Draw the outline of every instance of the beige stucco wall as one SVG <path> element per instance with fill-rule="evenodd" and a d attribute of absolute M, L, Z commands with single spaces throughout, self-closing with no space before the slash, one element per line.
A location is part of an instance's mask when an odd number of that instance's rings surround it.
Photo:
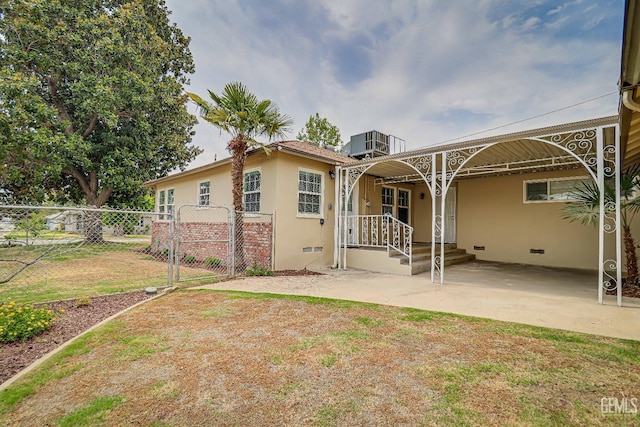
<path fill-rule="evenodd" d="M 596 228 L 578 223 L 571 223 L 561 217 L 562 202 L 523 203 L 523 181 L 543 178 L 580 176 L 585 174 L 580 170 L 528 174 L 460 180 L 458 184 L 457 213 L 457 245 L 476 255 L 477 259 L 550 266 L 589 269 L 598 269 L 598 234 Z M 531 254 L 529 249 L 543 249 L 545 254 Z M 474 250 L 474 246 L 484 246 L 485 250 Z"/>
<path fill-rule="evenodd" d="M 274 171 L 275 179 L 274 187 L 269 187 L 278 190 L 268 192 L 275 196 L 276 215 L 275 240 L 275 249 L 276 269 L 298 269 L 331 265 L 333 261 L 334 206 L 335 181 L 330 179 L 328 171 L 334 169 L 332 165 L 314 160 L 292 155 L 284 152 L 274 152 L 272 156 L 277 166 Z M 311 216 L 299 215 L 297 206 L 298 198 L 298 172 L 300 168 L 322 174 L 323 196 L 321 214 Z M 310 252 L 305 251 L 305 248 L 311 248 Z M 324 224 L 319 223 L 322 218 Z M 267 189 L 263 187 L 265 194 Z"/>
<path fill-rule="evenodd" d="M 457 245 L 483 260 L 596 270 L 598 266 L 598 232 L 594 226 L 568 222 L 560 216 L 563 202 L 523 203 L 524 181 L 551 178 L 586 176 L 586 171 L 573 170 L 457 180 L 452 185 L 456 187 L 457 196 L 456 211 L 456 229 Z M 432 208 L 431 195 L 426 185 L 417 183 L 411 186 L 396 183 L 391 186 L 410 189 L 412 197 L 411 224 L 414 228 L 414 242 L 430 242 Z M 360 214 L 379 214 L 381 210 L 381 185 L 373 185 L 373 177 L 366 176 L 360 179 Z M 614 245 L 613 234 L 607 238 L 605 254 L 606 258 L 614 258 Z M 640 240 L 640 214 L 632 223 L 632 231 Z M 530 249 L 544 249 L 545 254 L 531 254 Z M 371 209 L 363 208 L 366 200 L 371 200 Z M 484 246 L 486 250 L 474 250 L 474 246 Z M 425 194 L 424 199 L 420 199 L 420 192 Z"/>
<path fill-rule="evenodd" d="M 328 171 L 334 167 L 326 163 L 293 155 L 284 152 L 274 151 L 268 156 L 262 154 L 248 157 L 245 166 L 245 172 L 257 169 L 261 170 L 261 212 L 275 215 L 274 233 L 275 237 L 274 254 L 274 267 L 278 270 L 325 266 L 333 264 L 333 238 L 334 216 L 333 208 L 335 191 L 334 186 L 335 181 L 330 179 Z M 178 177 L 161 183 L 156 186 L 156 210 L 158 201 L 157 195 L 160 190 L 174 189 L 174 201 L 176 209 L 182 204 L 197 204 L 199 182 L 210 180 L 210 204 L 232 207 L 230 164 L 225 164 L 212 169 L 184 177 Z M 297 214 L 298 182 L 298 172 L 299 167 L 322 174 L 323 186 L 322 215 L 306 216 Z M 197 211 L 190 210 L 189 214 L 198 215 Z M 183 221 L 189 221 L 188 217 L 183 214 Z M 324 219 L 324 225 L 320 224 L 320 219 Z"/>

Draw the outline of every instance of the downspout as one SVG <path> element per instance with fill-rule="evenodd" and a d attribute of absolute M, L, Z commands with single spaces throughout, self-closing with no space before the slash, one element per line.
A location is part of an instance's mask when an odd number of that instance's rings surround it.
<path fill-rule="evenodd" d="M 623 91 L 622 96 L 622 101 L 625 107 L 631 110 L 636 112 L 640 112 L 640 103 L 639 103 L 633 99 L 633 95 L 634 89 L 629 89 L 631 90 L 627 90 Z"/>

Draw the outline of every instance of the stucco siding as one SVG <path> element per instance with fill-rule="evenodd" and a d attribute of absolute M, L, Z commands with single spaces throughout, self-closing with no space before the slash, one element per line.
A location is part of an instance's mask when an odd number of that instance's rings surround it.
<path fill-rule="evenodd" d="M 269 155 L 261 154 L 248 157 L 245 166 L 245 172 L 260 170 L 260 209 L 262 213 L 274 214 L 274 268 L 280 270 L 331 265 L 333 261 L 333 242 L 335 181 L 330 179 L 328 171 L 335 167 L 326 163 L 275 150 Z M 230 175 L 231 164 L 227 163 L 195 174 L 168 180 L 158 184 L 156 188 L 156 197 L 159 191 L 173 189 L 175 210 L 184 204 L 197 204 L 199 182 L 210 181 L 210 205 L 221 205 L 232 209 L 232 187 Z M 298 215 L 298 178 L 300 169 L 320 174 L 322 179 L 321 215 Z M 193 209 L 183 211 L 181 222 L 202 221 L 201 217 L 206 214 Z M 156 199 L 156 210 L 159 203 Z"/>
<path fill-rule="evenodd" d="M 275 170 L 276 180 L 272 194 L 276 197 L 275 257 L 276 263 L 276 269 L 298 269 L 331 265 L 333 261 L 334 206 L 335 182 L 331 180 L 328 173 L 334 166 L 321 162 L 281 152 L 275 152 L 272 156 L 277 166 Z M 298 215 L 298 174 L 301 169 L 320 174 L 322 178 L 323 195 L 321 203 L 321 215 Z"/>
<path fill-rule="evenodd" d="M 478 259 L 495 261 L 585 269 L 598 269 L 598 234 L 595 227 L 570 222 L 562 218 L 561 212 L 564 202 L 523 203 L 523 181 L 546 178 L 567 177 L 585 175 L 579 170 L 531 174 L 527 174 L 462 180 L 458 181 L 457 216 L 457 245 L 476 255 Z M 544 250 L 544 254 L 532 254 L 531 249 Z M 474 247 L 484 247 L 484 250 L 474 250 Z"/>

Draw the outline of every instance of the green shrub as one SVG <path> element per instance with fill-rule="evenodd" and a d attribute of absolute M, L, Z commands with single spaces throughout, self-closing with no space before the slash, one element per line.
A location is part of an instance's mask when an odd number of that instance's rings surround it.
<path fill-rule="evenodd" d="M 76 302 L 76 307 L 80 307 L 89 306 L 92 304 L 92 301 L 90 297 L 80 297 L 82 298 L 78 298 Z"/>
<path fill-rule="evenodd" d="M 161 251 L 162 255 L 167 256 L 169 255 L 169 248 L 166 248 Z"/>
<path fill-rule="evenodd" d="M 252 267 L 246 270 L 245 273 L 248 276 L 274 276 L 275 272 L 274 271 L 262 266 L 258 265 L 257 262 L 254 262 Z"/>
<path fill-rule="evenodd" d="M 192 264 L 196 262 L 196 257 L 192 255 L 184 255 L 183 260 L 183 262 Z"/>
<path fill-rule="evenodd" d="M 221 266 L 222 262 L 221 260 L 215 257 L 207 257 L 204 261 L 205 266 L 212 268 L 213 268 Z"/>
<path fill-rule="evenodd" d="M 54 311 L 42 308 L 35 308 L 29 305 L 16 304 L 14 301 L 0 306 L 0 342 L 11 342 L 26 339 L 50 328 L 55 320 L 55 315 Z"/>

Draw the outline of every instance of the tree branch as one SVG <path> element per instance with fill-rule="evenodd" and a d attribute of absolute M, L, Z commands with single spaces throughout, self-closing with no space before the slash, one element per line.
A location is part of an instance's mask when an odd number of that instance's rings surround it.
<path fill-rule="evenodd" d="M 68 174 L 72 175 L 78 182 L 84 193 L 87 195 L 91 194 L 91 189 L 84 174 L 75 167 L 74 166 L 70 166 L 63 169 L 62 172 Z"/>
<path fill-rule="evenodd" d="M 97 197 L 96 204 L 97 207 L 100 207 L 104 205 L 111 195 L 113 191 L 113 187 L 109 186 L 101 192 L 99 196 Z"/>
<path fill-rule="evenodd" d="M 93 130 L 94 130 L 97 125 L 98 121 L 98 115 L 99 114 L 95 113 L 92 118 L 88 126 L 84 132 L 82 136 L 85 137 L 89 136 Z"/>
<path fill-rule="evenodd" d="M 38 262 L 47 255 L 52 252 L 57 245 L 52 245 L 51 247 L 39 256 L 31 261 L 24 261 L 16 259 L 0 259 L 1 262 L 13 262 L 22 264 L 23 265 L 11 274 L 5 279 L 0 280 L 0 284 L 8 283 L 11 280 L 21 272 L 31 265 L 32 265 Z"/>
<path fill-rule="evenodd" d="M 52 98 L 53 103 L 58 111 L 58 119 L 69 121 L 69 126 L 65 130 L 65 134 L 67 137 L 73 134 L 74 131 L 72 121 L 70 116 L 63 104 L 58 95 L 56 84 L 57 84 L 58 80 L 53 78 L 49 76 L 47 80 L 48 87 Z"/>

